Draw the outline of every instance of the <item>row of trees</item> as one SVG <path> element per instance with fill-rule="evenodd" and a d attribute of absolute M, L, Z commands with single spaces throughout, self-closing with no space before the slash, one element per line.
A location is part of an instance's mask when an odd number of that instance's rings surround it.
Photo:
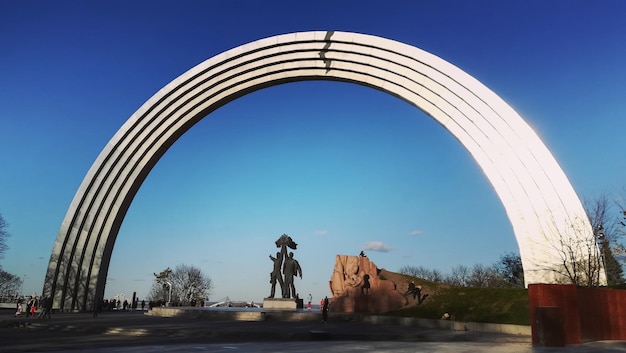
<path fill-rule="evenodd" d="M 445 273 L 436 269 L 432 270 L 419 266 L 405 266 L 399 269 L 399 273 L 410 276 L 424 279 L 428 281 L 441 283 L 463 287 L 488 288 L 519 287 L 524 287 L 524 281 L 523 270 L 520 255 L 513 253 L 508 253 L 501 256 L 500 260 L 496 263 L 490 266 L 479 264 L 469 267 L 462 265 L 455 266 L 450 273 Z"/>
<path fill-rule="evenodd" d="M 597 244 L 598 250 L 606 272 L 607 282 L 608 286 L 619 286 L 624 284 L 624 273 L 622 264 L 618 259 L 622 259 L 622 263 L 626 258 L 626 249 L 621 241 L 626 233 L 626 189 L 624 189 L 621 196 L 612 201 L 606 194 L 602 194 L 597 200 L 590 202 L 585 202 L 585 208 L 593 229 Z"/>
<path fill-rule="evenodd" d="M 207 299 L 211 293 L 213 288 L 213 284 L 211 278 L 207 275 L 203 274 L 199 268 L 183 264 L 178 266 L 173 270 L 167 269 L 163 271 L 158 275 L 155 274 L 156 278 L 147 297 L 150 301 L 157 302 L 169 302 L 174 306 L 192 306 Z"/>
<path fill-rule="evenodd" d="M 625 286 L 623 263 L 626 259 L 626 248 L 621 242 L 626 232 L 626 188 L 617 199 L 612 200 L 605 194 L 600 195 L 596 200 L 586 201 L 584 205 L 587 216 L 594 232 L 594 237 L 578 242 L 573 242 L 569 234 L 559 234 L 550 244 L 562 259 L 562 267 L 553 269 L 563 279 L 563 283 L 569 283 L 581 286 L 599 286 L 601 278 L 602 271 L 604 267 L 608 287 L 621 287 Z M 433 270 L 418 266 L 405 266 L 398 271 L 402 274 L 422 278 L 429 281 L 444 283 L 457 286 L 474 287 L 524 287 L 524 276 L 520 255 L 513 253 L 508 253 L 501 256 L 498 262 L 490 266 L 479 264 L 470 267 L 459 265 L 453 268 L 450 273 L 444 273 L 438 270 Z M 575 224 L 567 230 L 574 232 L 578 231 Z M 581 253 L 589 253 L 593 256 L 580 256 Z"/>
<path fill-rule="evenodd" d="M 574 234 L 581 231 L 576 224 L 572 224 L 566 231 L 558 234 L 557 238 L 552 240 L 552 245 L 562 259 L 561 267 L 553 270 L 563 279 L 560 283 L 569 283 L 579 286 L 595 287 L 601 285 L 602 275 L 606 275 L 607 285 L 611 287 L 623 287 L 625 282 L 622 262 L 626 259 L 626 250 L 622 242 L 623 237 L 626 233 L 626 187 L 617 198 L 611 199 L 607 194 L 603 194 L 594 200 L 585 200 L 584 205 L 587 216 L 593 230 L 593 237 L 573 242 L 570 232 Z"/>
<path fill-rule="evenodd" d="M 206 299 L 211 294 L 213 287 L 212 280 L 197 267 L 185 265 L 178 265 L 175 270 L 170 272 L 167 278 L 155 281 L 147 298 L 152 301 L 166 301 L 170 300 L 170 284 L 171 286 L 171 299 L 172 305 L 191 305 Z M 18 276 L 9 273 L 3 270 L 0 263 L 0 295 L 9 294 L 13 295 L 19 292 L 22 285 L 22 279 Z M 7 240 L 10 236 L 8 229 L 8 224 L 0 213 L 0 259 L 3 259 L 5 253 L 8 249 Z"/>
<path fill-rule="evenodd" d="M 605 194 L 592 201 L 585 202 L 585 210 L 594 231 L 594 238 L 585 243 L 572 243 L 569 236 L 563 234 L 553 245 L 562 256 L 563 264 L 560 274 L 570 283 L 581 286 L 597 286 L 600 282 L 601 268 L 605 270 L 608 285 L 613 287 L 625 285 L 622 263 L 626 258 L 626 249 L 621 241 L 626 233 L 626 187 L 616 200 L 612 200 Z M 407 266 L 400 269 L 400 273 L 436 282 L 440 282 L 458 286 L 477 287 L 524 287 L 524 277 L 520 255 L 513 253 L 508 253 L 501 256 L 498 262 L 490 266 L 478 264 L 471 267 L 460 265 L 453 268 L 450 273 L 427 269 L 423 267 Z M 207 299 L 213 288 L 212 280 L 197 267 L 182 264 L 173 271 L 169 271 L 166 278 L 157 278 L 147 298 L 154 301 L 171 301 L 172 305 L 188 305 Z M 22 279 L 3 270 L 0 263 L 0 293 L 17 293 L 22 284 Z M 0 259 L 4 259 L 4 254 L 8 249 L 7 240 L 10 235 L 7 223 L 0 213 Z M 597 256 L 588 256 L 585 260 L 571 260 L 580 258 L 577 254 L 582 249 Z"/>
<path fill-rule="evenodd" d="M 17 293 L 21 287 L 22 283 L 22 279 L 18 276 L 9 273 L 3 270 L 0 263 L 0 294 L 12 294 Z M 11 236 L 7 229 L 8 225 L 0 213 L 0 259 L 4 259 L 4 253 L 8 250 L 7 239 Z"/>

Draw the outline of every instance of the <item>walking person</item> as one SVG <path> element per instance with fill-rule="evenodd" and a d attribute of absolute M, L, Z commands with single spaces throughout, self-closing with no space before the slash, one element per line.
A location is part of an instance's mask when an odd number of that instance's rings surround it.
<path fill-rule="evenodd" d="M 22 298 L 19 298 L 17 302 L 16 311 L 14 317 L 18 317 L 19 315 L 21 318 L 22 310 Z"/>
<path fill-rule="evenodd" d="M 310 312 L 312 309 L 312 300 L 313 298 L 311 293 L 309 293 L 308 296 L 308 302 L 307 307 Z"/>
<path fill-rule="evenodd" d="M 413 295 L 414 300 L 416 296 L 416 287 L 414 281 L 410 281 L 412 282 L 409 285 L 407 290 L 404 294 L 405 298 L 406 297 L 409 295 Z"/>
<path fill-rule="evenodd" d="M 325 324 L 327 323 L 329 306 L 329 301 L 327 297 L 328 296 L 325 296 L 322 307 L 323 323 Z"/>
<path fill-rule="evenodd" d="M 52 307 L 53 302 L 52 297 L 47 297 L 47 300 L 45 305 L 44 308 L 45 313 L 43 317 L 45 319 L 47 315 L 48 319 L 51 319 L 51 315 Z"/>
<path fill-rule="evenodd" d="M 39 315 L 38 318 L 42 318 L 45 319 L 46 317 L 50 319 L 51 317 L 52 304 L 52 300 L 51 297 L 43 297 L 39 302 L 39 306 L 41 310 Z"/>
<path fill-rule="evenodd" d="M 31 308 L 32 304 L 33 306 L 33 298 L 31 297 L 27 302 L 26 306 L 25 317 L 29 317 L 30 316 Z"/>
<path fill-rule="evenodd" d="M 93 317 L 97 317 L 101 309 L 101 301 L 99 298 L 95 297 L 94 296 L 93 305 Z"/>
<path fill-rule="evenodd" d="M 42 297 L 39 303 L 41 309 L 39 314 L 37 318 L 40 319 L 40 318 L 44 318 L 46 314 L 47 305 L 48 297 Z"/>
<path fill-rule="evenodd" d="M 412 295 L 413 297 L 413 299 L 415 299 L 417 295 L 416 288 L 414 281 L 411 281 L 406 292 L 405 291 L 404 296 L 406 299 L 405 305 L 408 305 L 409 301 L 407 297 L 407 296 Z"/>
<path fill-rule="evenodd" d="M 32 301 L 30 309 L 30 315 L 33 319 L 35 316 L 35 315 L 37 307 L 38 301 L 36 297 L 32 300 Z M 28 312 L 27 315 L 28 317 Z"/>

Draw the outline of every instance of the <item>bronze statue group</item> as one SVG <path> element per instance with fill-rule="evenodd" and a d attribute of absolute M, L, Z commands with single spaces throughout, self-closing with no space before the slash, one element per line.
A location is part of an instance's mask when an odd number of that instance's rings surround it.
<path fill-rule="evenodd" d="M 302 270 L 297 260 L 295 260 L 293 252 L 289 252 L 287 256 L 287 247 L 294 250 L 297 248 L 297 244 L 292 240 L 290 236 L 283 234 L 275 243 L 277 247 L 281 249 L 280 251 L 276 253 L 276 257 L 269 256 L 274 263 L 273 270 L 270 275 L 271 291 L 269 298 L 274 298 L 275 296 L 276 283 L 279 282 L 281 289 L 281 298 L 297 298 L 297 294 L 294 283 L 294 276 L 298 276 L 302 279 Z"/>

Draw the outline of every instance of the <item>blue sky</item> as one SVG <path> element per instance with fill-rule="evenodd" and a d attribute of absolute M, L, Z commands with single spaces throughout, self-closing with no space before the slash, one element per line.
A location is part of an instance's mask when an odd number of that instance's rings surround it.
<path fill-rule="evenodd" d="M 626 116 L 626 4 L 622 1 L 371 1 L 322 3 L 255 1 L 16 1 L 0 1 L 0 212 L 9 224 L 9 249 L 0 263 L 5 271 L 25 277 L 24 292 L 40 294 L 53 243 L 74 193 L 100 151 L 131 114 L 164 85 L 197 64 L 221 52 L 261 38 L 297 31 L 332 30 L 366 33 L 404 42 L 442 57 L 481 81 L 516 109 L 536 131 L 564 169 L 579 196 L 590 199 L 603 192 L 612 193 L 626 186 Z M 273 241 L 286 232 L 300 245 L 295 253 L 305 273 L 295 284 L 302 297 L 311 292 L 315 300 L 329 294 L 328 285 L 336 254 L 357 255 L 363 248 L 376 266 L 394 271 L 409 264 L 447 271 L 455 265 L 492 264 L 505 252 L 518 251 L 512 229 L 497 195 L 469 154 L 447 131 L 420 111 L 398 99 L 369 88 L 337 82 L 300 82 L 264 89 L 238 99 L 206 117 L 172 146 L 147 178 L 131 206 L 117 238 L 107 279 L 106 296 L 136 291 L 141 299 L 148 293 L 155 272 L 182 264 L 198 266 L 214 280 L 213 299 L 260 300 L 269 294 L 270 254 L 277 252 Z"/>

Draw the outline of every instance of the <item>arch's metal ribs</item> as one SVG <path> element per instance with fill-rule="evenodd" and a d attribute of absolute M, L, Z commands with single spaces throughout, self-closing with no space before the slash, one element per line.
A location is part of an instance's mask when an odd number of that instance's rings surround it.
<path fill-rule="evenodd" d="M 588 240 L 593 234 L 580 201 L 560 167 L 540 139 L 516 112 L 487 87 L 453 65 L 423 50 L 398 42 L 374 36 L 342 32 L 302 32 L 271 37 L 243 45 L 218 55 L 194 67 L 160 90 L 129 118 L 101 152 L 82 182 L 66 214 L 52 252 L 43 293 L 54 296 L 54 307 L 65 311 L 89 309 L 94 297 L 102 297 L 112 249 L 121 224 L 135 194 L 150 171 L 169 147 L 194 124 L 219 107 L 252 91 L 287 82 L 310 80 L 338 80 L 368 86 L 396 96 L 420 109 L 437 121 L 460 141 L 480 166 L 498 194 L 510 220 L 518 242 L 524 266 L 526 283 L 552 283 L 560 279 L 551 268 L 562 261 L 550 242 L 566 233 L 577 239 Z"/>

